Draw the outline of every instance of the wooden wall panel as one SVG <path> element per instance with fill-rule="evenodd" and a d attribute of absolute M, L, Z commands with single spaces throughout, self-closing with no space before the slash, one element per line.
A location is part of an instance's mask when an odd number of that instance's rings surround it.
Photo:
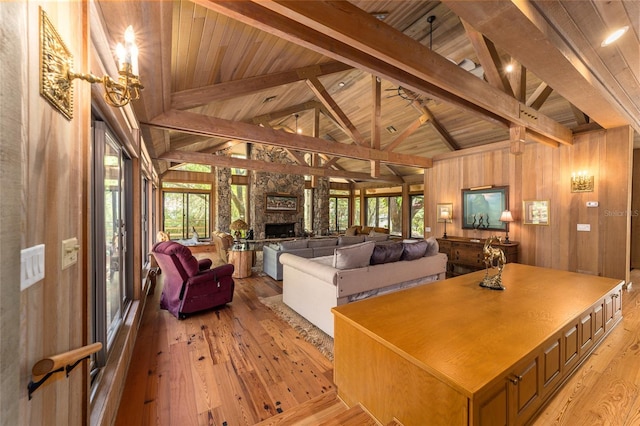
<path fill-rule="evenodd" d="M 19 392 L 23 382 L 20 375 L 20 330 L 18 326 L 18 320 L 20 316 L 20 284 L 16 277 L 20 277 L 21 221 L 22 211 L 21 188 L 22 172 L 20 159 L 24 147 L 22 142 L 24 126 L 22 112 L 26 104 L 23 86 L 16 83 L 24 73 L 27 59 L 24 23 L 26 19 L 26 2 L 6 2 L 0 5 L 0 22 L 2 22 L 2 47 L 0 51 L 0 92 L 4 98 L 0 105 L 0 142 L 2 149 L 0 157 L 0 197 L 2 204 L 0 218 L 0 316 L 0 425 L 19 425 L 19 406 L 16 396 Z"/>
<path fill-rule="evenodd" d="M 510 154 L 508 143 L 493 144 L 480 149 L 466 150 L 434 157 L 434 167 L 425 171 L 425 227 L 431 227 L 431 232 L 426 232 L 426 236 L 442 237 L 443 225 L 435 221 L 436 203 L 453 203 L 453 223 L 447 225 L 447 235 L 486 238 L 491 235 L 490 231 L 465 230 L 461 229 L 461 189 L 483 185 L 509 186 L 509 205 L 515 220 L 509 228 L 509 239 L 520 242 L 520 263 L 624 279 L 628 279 L 630 245 L 631 175 L 632 130 L 625 128 L 583 134 L 574 138 L 574 145 L 554 148 L 534 143 L 527 143 L 521 155 Z M 550 222 L 548 226 L 523 224 L 522 200 L 550 200 Z M 585 170 L 595 176 L 595 191 L 586 193 L 572 193 L 570 183 L 571 173 Z M 577 224 L 590 224 L 590 232 L 577 232 Z M 599 208 L 586 208 L 587 201 L 599 201 Z"/>
<path fill-rule="evenodd" d="M 39 62 L 31 59 L 26 62 L 26 76 L 22 90 L 28 106 L 24 109 L 23 172 L 22 200 L 24 212 L 21 227 L 23 248 L 45 244 L 45 278 L 21 293 L 20 317 L 12 319 L 20 329 L 21 341 L 20 390 L 12 395 L 19 394 L 20 424 L 57 424 L 80 425 L 86 422 L 88 395 L 86 386 L 88 373 L 87 363 L 83 363 L 66 377 L 60 374 L 36 391 L 29 402 L 27 394 L 27 384 L 31 378 L 31 368 L 39 359 L 83 346 L 87 340 L 86 315 L 87 280 L 86 271 L 86 218 L 88 177 L 86 167 L 89 157 L 91 86 L 87 84 L 74 84 L 74 117 L 69 121 L 39 95 Z M 88 34 L 87 3 L 83 2 L 43 3 L 44 9 L 74 57 L 74 68 L 88 70 L 87 47 Z M 29 3 L 25 21 L 28 37 L 27 58 L 39 58 L 39 11 L 37 3 Z M 61 241 L 76 236 L 80 248 L 77 263 L 65 269 L 61 267 Z"/>
<path fill-rule="evenodd" d="M 604 206 L 600 207 L 600 216 L 602 223 L 600 229 L 601 235 L 602 269 L 603 275 L 629 280 L 631 236 L 632 193 L 633 147 L 633 130 L 629 128 L 617 128 L 606 131 L 606 143 L 604 147 L 603 164 L 601 178 L 607 190 L 602 196 Z M 628 247 L 625 251 L 620 250 L 621 247 Z"/>
<path fill-rule="evenodd" d="M 632 187 L 632 203 L 630 215 L 631 217 L 631 261 L 630 259 L 631 268 L 640 268 L 640 238 L 637 237 L 640 236 L 640 149 L 635 149 L 633 152 L 633 164 Z"/>

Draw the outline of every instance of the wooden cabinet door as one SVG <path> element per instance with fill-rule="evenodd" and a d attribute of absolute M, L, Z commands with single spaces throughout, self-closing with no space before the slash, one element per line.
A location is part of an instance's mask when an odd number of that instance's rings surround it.
<path fill-rule="evenodd" d="M 596 344 L 604 337 L 605 331 L 605 300 L 603 300 L 594 307 L 593 311 L 594 341 Z"/>
<path fill-rule="evenodd" d="M 474 419 L 473 424 L 485 426 L 497 426 L 521 424 L 530 418 L 543 402 L 541 397 L 542 383 L 540 359 L 540 353 L 519 363 L 508 375 L 480 395 L 473 414 Z"/>
<path fill-rule="evenodd" d="M 579 359 L 579 330 L 578 321 L 572 323 L 563 330 L 561 338 L 562 338 L 561 347 L 562 353 L 563 371 L 570 371 L 577 363 Z"/>
<path fill-rule="evenodd" d="M 511 384 L 509 388 L 510 392 L 509 409 L 510 424 L 522 424 L 527 419 L 529 419 L 542 403 L 542 389 L 541 385 L 542 381 L 541 367 L 540 362 L 540 355 L 538 354 L 534 357 L 524 361 L 514 368 L 514 373 L 507 378 Z"/>
<path fill-rule="evenodd" d="M 507 380 L 503 379 L 496 385 L 485 392 L 478 399 L 478 404 L 474 404 L 475 410 L 473 414 L 473 424 L 483 426 L 505 426 L 509 425 L 509 387 L 513 385 Z"/>
<path fill-rule="evenodd" d="M 542 383 L 542 391 L 545 395 L 550 392 L 553 392 L 562 379 L 562 368 L 563 364 L 562 359 L 562 348 L 561 335 L 559 334 L 549 342 L 543 349 L 541 355 L 541 368 L 540 368 Z"/>
<path fill-rule="evenodd" d="M 595 344 L 594 337 L 594 312 L 595 311 L 591 310 L 583 314 L 579 322 L 579 332 L 580 350 L 580 354 L 584 354 L 588 352 Z"/>

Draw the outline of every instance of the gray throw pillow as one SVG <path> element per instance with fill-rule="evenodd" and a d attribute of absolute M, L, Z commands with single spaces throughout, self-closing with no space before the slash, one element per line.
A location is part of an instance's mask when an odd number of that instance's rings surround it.
<path fill-rule="evenodd" d="M 388 263 L 393 262 L 400 260 L 403 253 L 403 243 L 398 242 L 393 244 L 380 244 L 376 245 L 371 256 L 370 263 L 372 265 Z"/>
<path fill-rule="evenodd" d="M 414 242 L 409 243 L 405 242 L 403 244 L 403 252 L 400 260 L 414 260 L 425 256 L 426 250 L 428 249 L 429 243 L 424 240 L 419 240 Z"/>
<path fill-rule="evenodd" d="M 439 253 L 439 245 L 435 237 L 429 237 L 426 241 L 428 244 L 428 246 L 424 256 L 426 257 L 435 255 Z"/>
<path fill-rule="evenodd" d="M 339 269 L 353 269 L 368 266 L 375 246 L 375 242 L 365 242 L 357 244 L 340 247 L 335 249 L 334 254 L 333 267 Z"/>

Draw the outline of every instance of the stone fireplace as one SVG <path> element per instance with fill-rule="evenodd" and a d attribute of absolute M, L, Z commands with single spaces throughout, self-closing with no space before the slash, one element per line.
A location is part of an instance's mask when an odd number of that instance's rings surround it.
<path fill-rule="evenodd" d="M 300 175 L 266 172 L 258 170 L 251 170 L 249 176 L 249 209 L 245 219 L 254 233 L 254 239 L 292 237 L 301 237 L 306 230 L 319 232 L 328 228 L 328 212 L 329 178 L 319 178 L 317 186 L 310 191 L 311 198 L 310 202 L 312 210 L 310 214 L 312 219 L 311 229 L 305 230 L 304 217 L 305 195 L 305 177 Z M 214 228 L 228 232 L 231 220 L 231 172 L 229 168 L 217 167 L 217 189 L 215 223 Z M 285 172 L 287 164 L 295 164 L 288 156 L 286 151 L 280 148 L 267 147 L 252 145 L 249 151 L 250 159 L 283 164 Z M 266 211 L 266 194 L 284 194 L 298 197 L 298 211 Z M 283 229 L 278 229 L 283 225 L 287 226 Z M 277 226 L 272 229 L 272 225 Z"/>

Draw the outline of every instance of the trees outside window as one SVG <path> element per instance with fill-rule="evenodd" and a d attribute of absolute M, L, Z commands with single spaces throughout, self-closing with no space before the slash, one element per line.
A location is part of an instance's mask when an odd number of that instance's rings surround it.
<path fill-rule="evenodd" d="M 231 223 L 238 219 L 247 220 L 248 192 L 247 185 L 231 185 Z"/>
<path fill-rule="evenodd" d="M 194 228 L 199 236 L 210 236 L 210 191 L 207 192 L 192 190 L 179 191 L 163 190 L 163 210 L 164 214 L 163 229 L 170 235 L 171 239 L 187 239 L 192 237 Z"/>
<path fill-rule="evenodd" d="M 409 222 L 411 227 L 410 232 L 410 236 L 414 238 L 424 238 L 424 195 L 411 195 L 410 198 L 411 207 L 410 208 L 410 215 Z"/>
<path fill-rule="evenodd" d="M 376 196 L 366 198 L 367 216 L 367 226 L 386 228 L 390 230 L 390 234 L 395 235 L 402 235 L 402 196 Z"/>
<path fill-rule="evenodd" d="M 349 225 L 349 198 L 336 196 L 331 196 L 329 199 L 329 227 L 331 232 L 338 232 L 346 230 Z"/>

